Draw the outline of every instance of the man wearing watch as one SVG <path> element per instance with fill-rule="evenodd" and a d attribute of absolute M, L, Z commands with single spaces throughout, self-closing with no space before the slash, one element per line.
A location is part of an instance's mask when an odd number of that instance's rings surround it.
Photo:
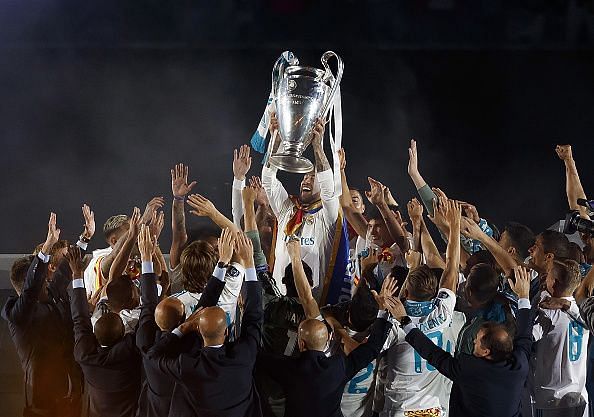
<path fill-rule="evenodd" d="M 407 341 L 428 363 L 453 382 L 449 403 L 450 415 L 460 417 L 492 416 L 505 417 L 516 417 L 521 415 L 521 398 L 528 375 L 532 341 L 532 323 L 529 297 L 530 275 L 524 267 L 515 267 L 515 283 L 510 280 L 510 287 L 518 296 L 517 331 L 513 341 L 505 326 L 490 321 L 481 326 L 474 343 L 474 351 L 472 355 L 462 353 L 455 359 L 450 353 L 439 347 L 420 330 L 413 322 L 406 319 L 406 312 L 402 306 L 394 316 L 403 326 Z"/>

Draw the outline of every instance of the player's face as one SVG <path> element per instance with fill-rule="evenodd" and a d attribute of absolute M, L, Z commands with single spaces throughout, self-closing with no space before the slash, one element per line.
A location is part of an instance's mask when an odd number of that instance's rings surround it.
<path fill-rule="evenodd" d="M 319 193 L 314 193 L 314 189 L 315 175 L 312 173 L 308 174 L 305 174 L 302 181 L 300 185 L 300 199 L 302 203 L 307 204 L 311 203 L 319 197 Z"/>
<path fill-rule="evenodd" d="M 365 211 L 365 207 L 362 196 L 360 192 L 356 190 L 350 190 L 351 199 L 352 201 L 352 205 L 356 212 L 361 214 Z"/>
<path fill-rule="evenodd" d="M 383 247 L 389 244 L 390 239 L 389 234 L 384 222 L 380 220 L 376 219 L 371 219 L 368 224 L 367 235 L 369 242 L 380 247 Z"/>
<path fill-rule="evenodd" d="M 542 239 L 539 235 L 536 240 L 534 245 L 529 249 L 530 256 L 531 256 L 530 264 L 536 271 L 542 272 L 546 270 L 545 254 Z"/>
<path fill-rule="evenodd" d="M 474 341 L 474 344 L 473 355 L 480 358 L 488 356 L 489 352 L 489 350 L 484 348 L 483 347 L 481 342 L 484 334 L 484 330 L 480 329 Z"/>

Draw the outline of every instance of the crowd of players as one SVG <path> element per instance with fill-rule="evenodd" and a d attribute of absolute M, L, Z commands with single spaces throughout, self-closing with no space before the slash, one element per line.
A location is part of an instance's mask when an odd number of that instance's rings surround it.
<path fill-rule="evenodd" d="M 102 225 L 108 247 L 87 253 L 88 242 L 96 239 L 94 214 L 86 204 L 82 208 L 85 227 L 80 236 L 61 241 L 57 215 L 50 215 L 46 240 L 12 266 L 11 279 L 16 293 L 2 309 L 24 369 L 25 416 L 384 416 L 588 416 L 590 369 L 588 339 L 593 320 L 594 236 L 582 233 L 578 241 L 552 229 L 535 235 L 528 226 L 511 222 L 500 229 L 480 216 L 476 207 L 429 186 L 419 172 L 416 142 L 410 141 L 408 173 L 420 196 L 399 207 L 388 187 L 369 177 L 370 190 L 364 193 L 348 187 L 345 152 L 339 148 L 333 156 L 341 173 L 333 171 L 323 149 L 324 125 L 320 121 L 312 133 L 316 172 L 303 176 L 298 196 L 289 195 L 266 160 L 260 176 L 246 180 L 253 159 L 246 144 L 233 153 L 232 218 L 225 217 L 204 195 L 192 194 L 197 182 L 188 182 L 188 167 L 180 163 L 171 170 L 171 216 L 172 240 L 167 261 L 159 245 L 167 200 L 155 196 L 142 212 L 135 207 L 130 215 L 113 215 Z M 569 206 L 588 219 L 590 213 L 575 202 L 585 197 L 569 144 L 555 149 L 565 166 Z M 203 231 L 190 239 L 185 220 L 187 208 L 192 215 L 209 218 L 221 229 L 215 234 Z M 332 272 L 343 267 L 341 296 L 329 303 Z M 341 236 L 348 238 L 348 258 L 339 258 L 336 251 Z M 434 241 L 425 219 L 435 224 L 441 241 Z M 274 119 L 270 129 L 277 134 L 278 125 Z"/>

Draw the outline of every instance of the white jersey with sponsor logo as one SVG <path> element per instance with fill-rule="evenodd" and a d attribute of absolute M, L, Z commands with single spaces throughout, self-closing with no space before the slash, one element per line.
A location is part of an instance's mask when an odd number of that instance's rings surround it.
<path fill-rule="evenodd" d="M 227 316 L 228 325 L 233 325 L 235 321 L 237 302 L 241 289 L 245 273 L 245 269 L 239 263 L 231 263 L 231 267 L 227 269 L 225 277 L 225 286 L 219 298 L 217 305 L 223 309 Z M 187 318 L 194 312 L 202 294 L 200 293 L 195 293 L 184 290 L 171 296 L 177 298 L 184 304 L 186 317 Z M 216 279 L 211 277 L 210 279 Z"/>
<path fill-rule="evenodd" d="M 378 380 L 377 389 L 383 390 L 383 400 L 379 399 L 380 407 L 374 404 L 374 409 L 379 412 L 381 416 L 404 416 L 405 411 L 423 410 L 434 408 L 440 408 L 444 414 L 447 410 L 452 382 L 441 374 L 417 353 L 405 340 L 405 332 L 397 325 L 393 325 L 385 345 L 380 367 L 378 371 Z M 437 297 L 431 301 L 425 302 L 407 302 L 407 313 L 420 330 L 439 347 L 451 353 L 454 351 L 458 334 L 465 321 L 464 314 L 453 311 L 457 300 L 455 294 L 448 289 L 442 288 L 438 292 Z"/>
<path fill-rule="evenodd" d="M 322 292 L 326 272 L 332 253 L 339 207 L 338 197 L 334 195 L 335 185 L 332 171 L 331 169 L 315 174 L 320 187 L 320 197 L 322 201 L 322 208 L 314 214 L 303 216 L 303 228 L 301 234 L 301 258 L 312 270 L 314 284 L 313 293 L 318 300 Z M 282 281 L 285 269 L 289 265 L 290 261 L 285 242 L 285 227 L 294 214 L 296 208 L 280 181 L 276 177 L 276 169 L 264 167 L 262 174 L 262 183 L 270 203 L 271 208 L 278 219 L 278 228 L 274 253 L 275 257 L 273 276 L 281 293 L 286 294 L 286 289 Z"/>
<path fill-rule="evenodd" d="M 376 360 L 374 360 L 355 375 L 345 386 L 341 403 L 341 411 L 345 417 L 366 417 L 371 416 L 372 409 L 371 408 L 373 397 L 373 393 L 371 390 L 375 372 Z M 347 329 L 350 336 L 357 341 L 361 342 L 367 336 L 369 332 L 357 333 L 349 329 Z"/>
<path fill-rule="evenodd" d="M 589 331 L 581 320 L 578 307 L 573 297 L 562 297 L 571 302 L 570 309 L 566 311 L 538 308 L 536 322 L 533 328 L 533 334 L 535 341 L 535 355 L 532 362 L 532 382 L 535 405 L 537 409 L 565 408 L 569 405 L 577 405 L 581 399 L 588 402 L 587 392 L 585 388 Z M 542 291 L 540 300 L 550 296 L 548 292 Z"/>

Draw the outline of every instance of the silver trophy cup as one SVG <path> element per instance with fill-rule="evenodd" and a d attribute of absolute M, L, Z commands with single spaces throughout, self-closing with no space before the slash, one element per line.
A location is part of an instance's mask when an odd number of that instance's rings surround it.
<path fill-rule="evenodd" d="M 322 55 L 321 60 L 324 69 L 295 65 L 282 64 L 278 60 L 273 69 L 273 93 L 276 103 L 276 113 L 279 124 L 281 142 L 276 151 L 272 153 L 269 159 L 270 164 L 279 169 L 293 173 L 307 173 L 313 171 L 314 166 L 311 161 L 302 156 L 312 139 L 312 133 L 316 120 L 321 117 L 326 118 L 343 74 L 343 61 L 338 55 L 331 51 L 327 51 Z M 335 57 L 337 61 L 337 75 L 333 75 L 328 63 L 330 57 Z"/>

